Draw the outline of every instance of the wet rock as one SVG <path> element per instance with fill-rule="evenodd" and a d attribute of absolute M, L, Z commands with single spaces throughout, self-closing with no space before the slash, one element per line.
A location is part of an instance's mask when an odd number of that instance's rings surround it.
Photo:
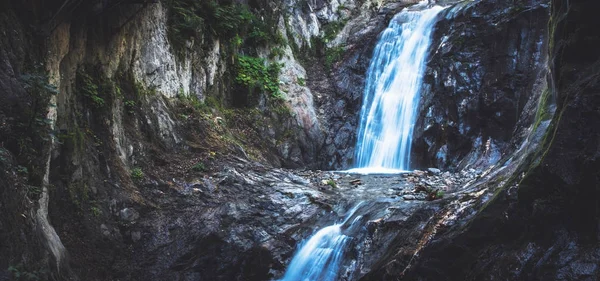
<path fill-rule="evenodd" d="M 111 236 L 111 232 L 108 227 L 104 224 L 101 224 L 100 228 L 102 235 L 106 237 L 110 237 Z"/>
<path fill-rule="evenodd" d="M 139 231 L 132 231 L 131 234 L 131 238 L 133 242 L 136 242 L 140 240 L 141 238 L 141 232 Z"/>
<path fill-rule="evenodd" d="M 119 212 L 119 216 L 121 220 L 128 222 L 133 222 L 139 218 L 140 216 L 138 212 L 134 209 L 132 208 L 124 208 Z"/>
<path fill-rule="evenodd" d="M 411 173 L 418 177 L 420 177 L 425 176 L 425 172 L 420 170 L 415 170 Z"/>
<path fill-rule="evenodd" d="M 436 168 L 428 168 L 428 172 L 429 172 L 434 175 L 439 175 L 441 172 L 441 170 Z"/>
<path fill-rule="evenodd" d="M 412 155 L 417 166 L 434 166 L 444 169 L 448 167 L 483 167 L 495 164 L 501 159 L 503 151 L 516 135 L 522 141 L 536 107 L 528 106 L 536 103 L 546 83 L 546 46 L 548 11 L 547 1 L 532 1 L 527 9 L 528 14 L 519 13 L 521 7 L 511 2 L 494 0 L 463 2 L 444 10 L 443 17 L 437 24 L 430 59 L 424 79 L 425 83 L 421 101 L 422 105 L 414 132 L 415 137 Z M 508 54 L 500 58 L 496 55 L 501 53 Z M 473 18 L 477 18 L 477 24 L 473 24 Z M 524 26 L 521 21 L 529 21 Z"/>

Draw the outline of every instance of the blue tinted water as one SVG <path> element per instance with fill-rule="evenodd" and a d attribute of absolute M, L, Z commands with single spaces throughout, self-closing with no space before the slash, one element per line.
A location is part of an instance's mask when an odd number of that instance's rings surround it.
<path fill-rule="evenodd" d="M 388 27 L 381 35 L 374 52 L 367 75 L 357 144 L 355 169 L 349 172 L 369 171 L 373 173 L 384 173 L 404 171 L 409 170 L 411 144 L 413 131 L 419 100 L 419 94 L 426 65 L 428 50 L 431 43 L 431 35 L 437 20 L 437 14 L 445 8 L 435 6 L 429 9 L 421 10 L 404 10 L 393 18 Z"/>

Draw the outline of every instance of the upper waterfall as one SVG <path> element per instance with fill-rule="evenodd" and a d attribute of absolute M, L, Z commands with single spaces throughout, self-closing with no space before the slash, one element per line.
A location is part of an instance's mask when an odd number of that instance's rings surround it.
<path fill-rule="evenodd" d="M 356 152 L 356 169 L 350 171 L 366 173 L 372 172 L 380 173 L 404 171 L 409 169 L 410 161 L 410 153 L 413 130 L 419 101 L 419 95 L 429 47 L 431 43 L 431 35 L 437 20 L 437 14 L 445 8 L 439 6 L 418 10 L 426 5 L 425 0 L 414 9 L 406 9 L 395 16 L 391 21 L 388 27 L 381 35 L 374 52 L 367 74 Z"/>

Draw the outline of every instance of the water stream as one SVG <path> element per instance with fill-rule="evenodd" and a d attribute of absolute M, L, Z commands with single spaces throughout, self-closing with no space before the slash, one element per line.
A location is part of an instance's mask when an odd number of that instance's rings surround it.
<path fill-rule="evenodd" d="M 353 239 L 349 236 L 345 235 L 343 229 L 352 227 L 356 222 L 360 221 L 360 216 L 356 217 L 349 225 L 348 222 L 361 205 L 363 203 L 359 203 L 347 213 L 343 221 L 323 228 L 318 231 L 307 241 L 302 245 L 294 256 L 284 276 L 280 281 L 296 281 L 337 280 L 345 248 L 345 246 Z"/>
<path fill-rule="evenodd" d="M 346 172 L 365 173 L 395 173 L 408 170 L 410 161 L 410 149 L 420 89 L 432 33 L 438 13 L 445 8 L 437 6 L 426 9 L 427 0 L 411 9 L 403 11 L 395 16 L 388 27 L 381 35 L 373 56 L 367 75 L 357 147 L 357 168 Z M 348 212 L 343 221 L 320 229 L 302 245 L 294 256 L 284 276 L 280 281 L 321 281 L 338 280 L 347 246 L 352 239 L 348 234 L 347 228 L 357 229 L 354 225 L 360 223 L 359 215 L 350 224 L 348 222 L 361 205 L 360 203 Z"/>
<path fill-rule="evenodd" d="M 433 29 L 437 20 L 437 14 L 445 8 L 439 6 L 423 9 L 427 0 L 409 10 L 405 10 L 395 16 L 391 21 L 387 29 L 382 33 L 374 51 L 367 75 L 356 152 L 356 167 L 349 172 L 368 173 L 394 173 L 409 170 L 412 135 L 418 107 L 420 91 Z"/>

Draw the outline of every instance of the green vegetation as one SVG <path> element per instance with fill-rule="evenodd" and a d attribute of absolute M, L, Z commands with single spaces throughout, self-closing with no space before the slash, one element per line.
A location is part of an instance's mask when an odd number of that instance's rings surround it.
<path fill-rule="evenodd" d="M 443 198 L 445 194 L 445 192 L 441 190 L 437 190 L 439 191 L 436 191 L 435 196 L 437 198 Z"/>
<path fill-rule="evenodd" d="M 25 270 L 22 264 L 19 264 L 15 266 L 9 266 L 7 270 L 11 275 L 12 279 L 10 280 L 21 281 L 34 281 L 41 280 L 40 277 L 44 274 L 41 272 L 36 271 L 34 272 L 29 272 Z"/>
<path fill-rule="evenodd" d="M 550 95 L 550 91 L 547 87 L 541 95 L 539 99 L 538 105 L 534 121 L 533 130 L 534 131 L 538 128 L 541 122 L 547 120 L 551 119 L 552 115 L 552 112 L 550 112 L 550 107 L 549 103 Z"/>
<path fill-rule="evenodd" d="M 33 200 L 34 200 L 40 196 L 42 192 L 42 188 L 37 186 L 27 185 L 26 186 L 26 192 L 29 198 Z"/>
<path fill-rule="evenodd" d="M 80 210 L 83 210 L 83 206 L 89 201 L 89 189 L 87 184 L 80 181 L 76 181 L 69 184 L 67 187 L 69 194 L 70 199 L 73 204 Z"/>
<path fill-rule="evenodd" d="M 285 52 L 283 48 L 279 46 L 272 48 L 269 56 L 270 59 L 278 58 L 282 59 L 285 53 Z"/>
<path fill-rule="evenodd" d="M 48 84 L 48 79 L 44 72 L 36 72 L 25 74 L 20 77 L 20 81 L 27 92 L 31 101 L 30 106 L 26 109 L 25 114 L 28 120 L 28 124 L 18 124 L 24 129 L 30 132 L 33 132 L 35 136 L 47 140 L 51 132 L 50 127 L 52 120 L 46 118 L 46 109 L 50 100 L 51 96 L 58 94 L 58 90 L 52 85 Z"/>
<path fill-rule="evenodd" d="M 341 45 L 331 47 L 327 47 L 327 43 L 333 40 L 337 35 L 344 27 L 347 23 L 348 19 L 344 20 L 331 22 L 327 24 L 323 27 L 323 33 L 320 38 L 313 40 L 312 44 L 316 46 L 322 46 L 325 50 L 325 65 L 328 70 L 330 70 L 332 66 L 342 58 L 345 51 L 345 46 Z"/>
<path fill-rule="evenodd" d="M 339 32 L 343 29 L 347 22 L 347 20 L 343 20 L 341 21 L 337 21 L 331 22 L 325 25 L 323 29 L 323 34 L 322 38 L 321 38 L 324 43 L 327 43 L 335 38 Z"/>
<path fill-rule="evenodd" d="M 146 88 L 141 84 L 143 83 L 139 82 L 135 81 L 133 85 L 134 85 L 134 93 L 136 97 L 140 98 L 146 96 L 154 96 L 157 94 L 156 89 L 155 87 Z"/>
<path fill-rule="evenodd" d="M 307 85 L 306 84 L 305 78 L 303 77 L 297 77 L 298 85 L 303 86 Z"/>
<path fill-rule="evenodd" d="M 326 182 L 326 186 L 327 185 L 333 188 L 336 188 L 337 186 L 336 182 L 332 179 L 328 179 Z"/>
<path fill-rule="evenodd" d="M 204 172 L 206 171 L 206 168 L 203 162 L 199 162 L 197 163 L 191 168 L 193 171 Z"/>
<path fill-rule="evenodd" d="M 144 177 L 144 174 L 141 168 L 137 167 L 136 167 L 131 170 L 131 178 L 134 182 L 138 183 L 141 182 Z"/>
<path fill-rule="evenodd" d="M 90 206 L 90 211 L 93 216 L 96 217 L 100 217 L 102 214 L 102 212 L 100 208 L 96 206 L 92 206 L 91 208 Z"/>
<path fill-rule="evenodd" d="M 10 159 L 10 152 L 4 148 L 2 147 L 0 147 L 0 164 L 5 164 L 9 163 Z"/>
<path fill-rule="evenodd" d="M 181 55 L 186 42 L 192 39 L 199 39 L 205 35 L 216 36 L 230 42 L 232 47 L 237 48 L 245 44 L 252 46 L 263 46 L 267 44 L 285 44 L 285 38 L 276 32 L 276 21 L 252 11 L 247 5 L 241 4 L 220 4 L 213 0 L 171 0 L 167 2 L 169 9 L 169 39 L 173 45 Z"/>
<path fill-rule="evenodd" d="M 134 113 L 135 105 L 136 105 L 135 101 L 131 100 L 125 100 L 124 103 L 126 109 L 129 114 L 133 114 Z"/>
<path fill-rule="evenodd" d="M 248 56 L 240 56 L 237 60 L 237 74 L 235 81 L 239 84 L 245 86 L 252 94 L 255 90 L 264 91 L 270 93 L 271 98 L 277 99 L 281 99 L 282 95 L 279 89 L 279 73 L 281 69 L 281 65 L 276 63 L 272 63 L 267 66 L 264 59 Z"/>
<path fill-rule="evenodd" d="M 84 148 L 86 134 L 85 131 L 78 127 L 74 127 L 70 128 L 68 132 L 58 134 L 58 142 L 61 144 L 67 145 L 74 148 L 76 152 L 81 153 L 83 152 Z"/>
<path fill-rule="evenodd" d="M 334 63 L 335 63 L 341 59 L 343 55 L 345 50 L 344 46 L 335 46 L 337 47 L 327 48 L 325 52 L 325 65 L 327 69 L 331 69 Z"/>
<path fill-rule="evenodd" d="M 17 167 L 17 173 L 21 175 L 25 175 L 24 176 L 28 175 L 28 169 L 25 167 L 20 165 L 18 166 Z"/>
<path fill-rule="evenodd" d="M 47 115 L 49 107 L 56 107 L 56 105 L 50 103 L 52 97 L 58 94 L 58 90 L 53 85 L 49 84 L 47 74 L 39 66 L 35 66 L 28 72 L 19 77 L 19 81 L 26 93 L 19 99 L 20 107 L 23 111 L 15 120 L 14 125 L 0 124 L 0 128 L 5 132 L 4 139 L 7 143 L 12 143 L 15 150 L 15 162 L 22 166 L 19 172 L 25 176 L 28 182 L 34 185 L 39 185 L 43 177 L 43 169 L 39 167 L 44 166 L 40 156 L 44 151 L 48 142 L 55 137 L 55 132 L 52 127 L 53 120 L 49 119 Z M 0 155 L 0 158 L 5 158 L 5 156 Z"/>
<path fill-rule="evenodd" d="M 291 48 L 293 53 L 297 55 L 302 55 L 303 53 L 304 52 L 300 52 L 300 48 L 296 42 L 293 38 L 289 38 L 292 39 L 288 41 L 289 45 Z M 291 26 L 290 27 L 289 20 L 290 20 L 288 16 L 286 16 L 284 20 L 285 27 L 286 29 L 286 33 L 289 36 L 293 34 L 295 34 L 294 33 Z"/>
<path fill-rule="evenodd" d="M 105 102 L 104 98 L 100 95 L 99 87 L 94 79 L 84 71 L 80 71 L 77 76 L 78 84 L 79 88 L 84 95 L 92 101 L 92 105 L 96 108 L 100 108 L 104 106 Z"/>

